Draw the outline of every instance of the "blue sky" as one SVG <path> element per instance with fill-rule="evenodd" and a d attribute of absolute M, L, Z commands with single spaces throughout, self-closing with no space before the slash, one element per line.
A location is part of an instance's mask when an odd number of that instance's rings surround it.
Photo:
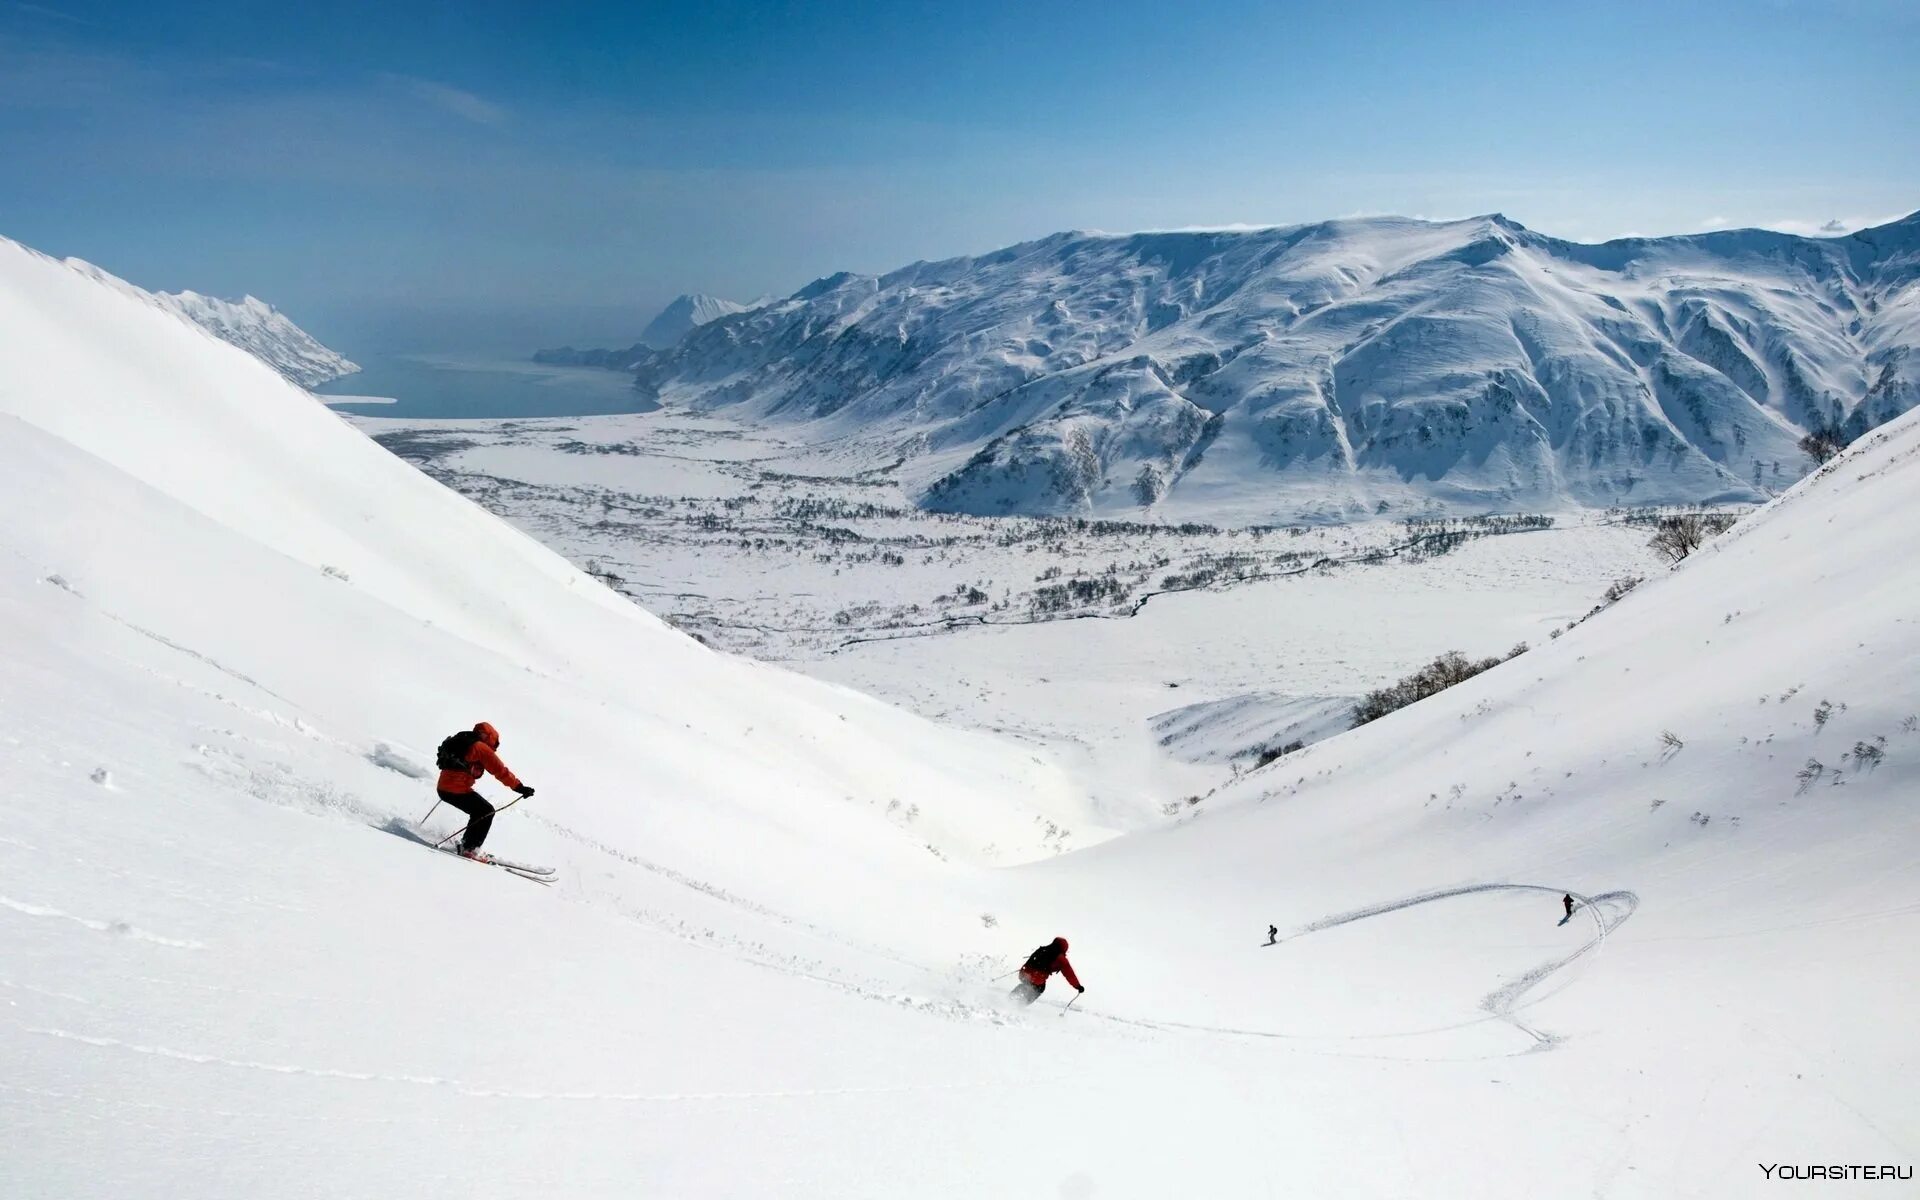
<path fill-rule="evenodd" d="M 790 290 L 820 275 L 978 251 L 1064 229 L 1279 223 L 1380 211 L 1442 217 L 1499 210 L 1541 231 L 1585 240 L 1756 223 L 1811 232 L 1834 220 L 1849 228 L 1920 209 L 1920 0 L 1778 0 L 1476 4 L 1335 2 L 893 3 L 507 4 L 156 2 L 0 0 L 0 233 L 56 254 L 82 256 L 146 286 L 261 295 L 350 348 L 387 336 L 426 346 L 629 337 L 672 294 L 695 289 L 738 298 Z"/>

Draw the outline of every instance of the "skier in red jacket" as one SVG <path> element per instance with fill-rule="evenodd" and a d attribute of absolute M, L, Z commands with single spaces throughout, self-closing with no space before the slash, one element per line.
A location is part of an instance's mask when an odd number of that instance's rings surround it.
<path fill-rule="evenodd" d="M 474 791 L 475 782 L 488 773 L 524 798 L 533 796 L 536 790 L 522 783 L 497 755 L 500 737 L 495 727 L 484 721 L 475 725 L 470 735 L 456 735 L 443 744 L 442 753 L 454 756 L 441 759 L 442 770 L 436 784 L 440 801 L 467 814 L 469 821 L 459 851 L 462 856 L 486 861 L 480 848 L 488 834 L 496 809 Z M 459 742 L 469 743 L 461 750 Z"/>
<path fill-rule="evenodd" d="M 1079 981 L 1067 957 L 1068 941 L 1063 937 L 1056 937 L 1052 942 L 1035 950 L 1019 971 L 1020 983 L 1009 995 L 1027 1004 L 1033 1003 L 1044 991 L 1049 977 L 1056 972 L 1061 973 L 1069 984 L 1082 994 L 1086 990 Z"/>

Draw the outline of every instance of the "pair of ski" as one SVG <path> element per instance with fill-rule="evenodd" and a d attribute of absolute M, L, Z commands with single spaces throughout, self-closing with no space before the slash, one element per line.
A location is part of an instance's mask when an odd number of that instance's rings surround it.
<path fill-rule="evenodd" d="M 502 868 L 509 873 L 534 882 L 550 885 L 556 881 L 557 873 L 554 868 L 532 865 L 490 855 L 479 859 L 470 858 L 466 860 Z M 464 858 L 455 847 L 445 847 L 441 852 Z"/>

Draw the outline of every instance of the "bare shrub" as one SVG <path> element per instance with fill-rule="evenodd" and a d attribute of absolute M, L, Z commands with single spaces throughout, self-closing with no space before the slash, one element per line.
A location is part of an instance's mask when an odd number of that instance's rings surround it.
<path fill-rule="evenodd" d="M 1643 578 L 1638 576 L 1628 576 L 1615 580 L 1606 590 L 1603 594 L 1603 600 L 1605 604 L 1610 605 L 1617 602 L 1643 582 Z"/>
<path fill-rule="evenodd" d="M 1678 564 L 1716 535 L 1723 532 L 1733 524 L 1734 518 L 1727 514 L 1690 512 L 1660 517 L 1655 524 L 1656 533 L 1647 545 L 1669 564 Z"/>
<path fill-rule="evenodd" d="M 1302 740 L 1296 739 L 1278 747 L 1263 747 L 1256 756 L 1255 769 L 1266 766 L 1280 758 L 1304 748 L 1305 744 Z"/>
<path fill-rule="evenodd" d="M 1799 784 L 1798 793 L 1803 794 L 1811 788 L 1825 773 L 1825 766 L 1817 759 L 1809 758 L 1801 770 L 1795 774 Z"/>
<path fill-rule="evenodd" d="M 1884 758 L 1884 739 L 1877 738 L 1874 742 L 1860 741 L 1856 742 L 1848 756 L 1852 759 L 1856 770 L 1864 768 L 1870 770 L 1878 767 Z"/>
<path fill-rule="evenodd" d="M 1844 435 L 1837 427 L 1819 427 L 1806 434 L 1798 443 L 1798 448 L 1818 465 L 1824 465 L 1843 451 L 1848 443 Z"/>
<path fill-rule="evenodd" d="M 1386 687 L 1367 693 L 1353 709 L 1353 727 L 1359 727 L 1415 702 L 1433 695 L 1500 664 L 1504 659 L 1496 656 L 1472 661 L 1459 651 L 1449 651 L 1410 675 Z M 1527 651 L 1526 643 L 1519 643 L 1505 657 L 1511 658 Z"/>

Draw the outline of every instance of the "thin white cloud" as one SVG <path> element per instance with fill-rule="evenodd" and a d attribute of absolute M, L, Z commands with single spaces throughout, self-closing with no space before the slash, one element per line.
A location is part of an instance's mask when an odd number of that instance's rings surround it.
<path fill-rule="evenodd" d="M 508 115 L 505 108 L 473 93 L 444 83 L 406 75 L 391 75 L 387 77 L 418 99 L 436 108 L 477 124 L 492 126 L 501 124 Z"/>
<path fill-rule="evenodd" d="M 49 19 L 80 26 L 99 27 L 97 22 L 48 6 L 17 0 L 9 6 L 15 10 L 32 16 Z"/>

